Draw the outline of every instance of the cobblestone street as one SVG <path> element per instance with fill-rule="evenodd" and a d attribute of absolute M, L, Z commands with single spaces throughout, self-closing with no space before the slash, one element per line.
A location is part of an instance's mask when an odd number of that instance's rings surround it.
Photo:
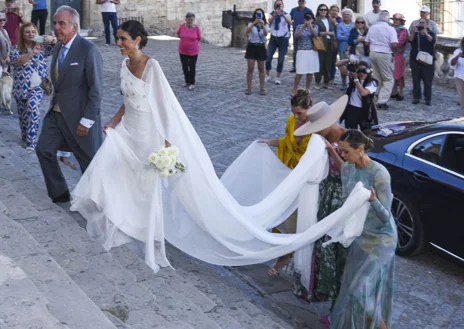
<path fill-rule="evenodd" d="M 245 95 L 246 65 L 244 50 L 218 47 L 202 44 L 197 66 L 196 89 L 192 91 L 182 87 L 184 83 L 177 47 L 178 40 L 164 36 L 151 37 L 145 52 L 157 59 L 184 109 L 208 150 L 219 177 L 236 157 L 253 141 L 259 138 L 269 138 L 283 135 L 286 119 L 290 112 L 289 101 L 295 75 L 288 72 L 292 62 L 286 61 L 279 86 L 272 83 L 275 72 L 275 60 L 271 80 L 266 86 L 267 96 L 260 96 L 256 67 L 252 96 Z M 428 252 L 420 256 L 409 258 L 397 257 L 395 279 L 394 322 L 393 329 L 464 329 L 464 266 L 443 257 L 436 252 Z M 418 105 L 411 105 L 412 96 L 407 93 L 404 102 L 390 101 L 390 110 L 378 112 L 380 122 L 411 120 L 439 120 L 460 116 L 455 89 L 434 85 L 433 90 L 432 106 L 426 106 L 423 101 Z M 283 309 L 303 327 L 314 329 L 323 327 L 315 319 L 314 313 L 319 312 L 322 306 L 302 304 L 292 297 L 289 283 L 281 278 L 273 279 L 264 274 L 263 284 L 280 288 L 272 291 L 259 284 L 260 280 L 252 275 L 256 272 L 251 266 L 248 273 L 231 268 L 231 273 L 236 273 L 246 284 L 247 289 L 254 287 L 273 304 Z M 27 154 L 21 144 L 17 115 L 9 116 L 3 110 L 0 116 L 0 142 L 5 144 L 10 151 L 22 159 L 20 163 L 13 163 L 41 188 L 45 189 L 37 159 L 35 154 Z M 102 107 L 102 115 L 104 124 L 118 110 L 123 101 L 119 88 L 119 69 L 123 58 L 116 46 L 106 47 L 98 41 L 104 60 L 104 95 Z M 343 94 L 336 85 L 334 90 L 312 90 L 314 103 L 323 100 L 330 103 Z M 178 253 L 172 252 L 174 267 L 185 272 L 193 271 L 198 276 L 202 276 L 198 263 L 176 260 Z M 65 173 L 71 186 L 75 185 L 80 176 L 78 172 L 65 168 Z M 412 89 L 412 83 L 408 78 L 405 91 Z M 265 272 L 265 266 L 261 265 L 257 270 Z M 43 109 L 47 108 L 48 98 L 43 104 Z M 82 221 L 75 218 L 82 225 Z"/>

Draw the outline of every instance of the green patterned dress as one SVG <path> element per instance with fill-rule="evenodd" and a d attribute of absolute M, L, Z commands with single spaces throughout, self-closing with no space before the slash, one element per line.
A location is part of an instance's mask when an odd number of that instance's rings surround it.
<path fill-rule="evenodd" d="M 391 321 L 393 297 L 394 268 L 394 260 L 397 241 L 397 231 L 391 211 L 392 197 L 390 181 L 390 176 L 385 167 L 372 160 L 366 167 L 358 169 L 352 163 L 343 163 L 341 174 L 344 199 L 351 192 L 357 182 L 361 181 L 366 188 L 374 187 L 378 199 L 372 202 L 367 216 L 362 235 L 354 240 L 350 247 L 342 279 L 341 288 L 335 304 L 330 315 L 331 329 L 378 329 L 382 319 L 389 329 L 391 326 Z"/>

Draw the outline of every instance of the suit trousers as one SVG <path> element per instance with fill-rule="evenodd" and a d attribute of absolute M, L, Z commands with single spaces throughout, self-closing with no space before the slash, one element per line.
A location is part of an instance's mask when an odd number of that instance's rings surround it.
<path fill-rule="evenodd" d="M 455 81 L 458 94 L 459 98 L 461 111 L 461 115 L 464 116 L 464 80 L 459 78 L 456 78 Z"/>
<path fill-rule="evenodd" d="M 421 81 L 423 81 L 424 87 L 424 97 L 426 101 L 431 101 L 432 91 L 432 83 L 434 75 L 435 65 L 435 61 L 433 65 L 425 65 L 418 63 L 415 59 L 411 58 L 410 61 L 410 66 L 412 75 L 413 85 L 413 96 L 415 100 L 421 100 Z"/>
<path fill-rule="evenodd" d="M 75 131 L 70 131 L 63 117 L 62 113 L 50 110 L 45 117 L 43 121 L 42 131 L 36 148 L 36 152 L 42 169 L 49 197 L 53 199 L 58 197 L 65 193 L 68 189 L 67 184 L 60 167 L 57 157 L 57 151 L 65 149 L 72 152 L 75 156 L 80 166 L 82 173 L 86 170 L 92 159 L 88 154 L 81 149 L 76 139 L 78 138 Z"/>
<path fill-rule="evenodd" d="M 393 76 L 394 66 L 394 62 L 392 54 L 375 52 L 376 51 L 371 51 L 370 54 L 371 61 L 371 65 L 373 70 L 374 77 L 379 83 L 379 87 L 377 91 L 379 104 L 386 104 L 390 98 L 393 89 L 394 81 Z"/>
<path fill-rule="evenodd" d="M 46 9 L 40 9 L 38 10 L 33 10 L 31 14 L 31 21 L 38 29 L 39 27 L 39 34 L 41 35 L 45 35 L 46 33 L 45 34 L 46 23 L 48 15 L 48 10 Z"/>

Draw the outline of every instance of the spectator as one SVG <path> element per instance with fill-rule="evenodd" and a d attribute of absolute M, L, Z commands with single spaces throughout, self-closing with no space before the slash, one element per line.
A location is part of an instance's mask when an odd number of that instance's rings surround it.
<path fill-rule="evenodd" d="M 199 27 L 194 24 L 195 16 L 192 12 L 188 12 L 185 19 L 186 23 L 179 26 L 177 33 L 180 39 L 179 46 L 179 52 L 183 70 L 185 81 L 185 85 L 189 90 L 193 90 L 195 86 L 196 63 L 198 58 L 199 50 L 199 43 L 201 39 L 201 33 Z"/>
<path fill-rule="evenodd" d="M 365 40 L 370 49 L 370 55 L 374 76 L 379 83 L 378 98 L 377 109 L 388 109 L 388 105 L 387 102 L 391 95 L 393 87 L 393 60 L 392 53 L 396 48 L 398 43 L 397 34 L 394 28 L 388 24 L 389 20 L 389 15 L 388 11 L 382 11 L 379 15 L 378 21 L 375 25 L 370 27 Z"/>
<path fill-rule="evenodd" d="M 48 76 L 48 62 L 46 57 L 50 55 L 56 42 L 56 38 L 50 36 L 46 36 L 45 40 L 47 44 L 44 45 L 33 42 L 34 38 L 37 34 L 37 28 L 29 22 L 22 25 L 19 31 L 18 45 L 12 47 L 10 55 L 11 63 L 17 67 L 16 72 L 14 77 L 13 94 L 17 104 L 18 115 L 20 120 L 21 136 L 23 141 L 26 145 L 26 149 L 28 153 L 32 153 L 35 149 L 38 137 L 38 130 L 40 119 L 40 104 L 44 94 L 43 90 L 41 86 L 42 80 Z"/>
<path fill-rule="evenodd" d="M 20 26 L 23 22 L 23 16 L 20 10 L 16 5 L 15 0 L 6 0 L 5 3 L 6 8 L 3 9 L 4 13 L 6 14 L 7 20 L 5 27 L 4 27 L 8 33 L 12 46 L 17 45 L 18 41 L 18 35 Z"/>
<path fill-rule="evenodd" d="M 307 13 L 304 18 L 304 24 L 298 25 L 295 31 L 295 34 L 298 41 L 298 48 L 296 71 L 294 86 L 291 96 L 292 97 L 296 94 L 302 75 L 306 75 L 306 89 L 310 90 L 313 73 L 319 72 L 319 57 L 317 52 L 313 50 L 313 45 L 312 38 L 318 36 L 318 26 L 312 23 L 316 20 L 315 19 L 312 13 Z"/>
<path fill-rule="evenodd" d="M 104 25 L 105 37 L 105 45 L 108 46 L 111 44 L 110 31 L 110 21 L 113 30 L 113 34 L 115 39 L 115 44 L 117 41 L 118 20 L 116 7 L 120 2 L 120 0 L 96 0 L 97 4 L 101 5 L 101 9 L 102 17 Z"/>
<path fill-rule="evenodd" d="M 291 73 L 295 73 L 296 71 L 296 56 L 298 48 L 298 37 L 297 39 L 295 35 L 296 33 L 296 27 L 300 25 L 304 24 L 304 16 L 308 13 L 309 13 L 314 17 L 312 10 L 306 7 L 306 1 L 304 0 L 298 0 L 298 7 L 293 8 L 290 13 L 291 18 L 293 23 L 293 67 L 290 71 Z"/>
<path fill-rule="evenodd" d="M 358 18 L 356 19 L 354 28 L 351 30 L 350 35 L 348 40 L 348 44 L 350 47 L 350 60 L 357 61 L 362 61 L 366 62 L 370 64 L 369 51 L 369 47 L 365 43 L 365 38 L 367 35 L 369 26 L 364 16 L 358 16 Z"/>
<path fill-rule="evenodd" d="M 268 47 L 268 53 L 266 63 L 266 75 L 265 80 L 266 82 L 270 80 L 270 72 L 272 65 L 273 56 L 278 47 L 278 63 L 276 73 L 276 77 L 274 81 L 276 85 L 281 85 L 280 76 L 283 70 L 284 60 L 288 49 L 290 32 L 291 17 L 284 10 L 284 4 L 282 0 L 276 0 L 274 3 L 274 11 L 270 15 L 269 21 L 271 36 Z"/>
<path fill-rule="evenodd" d="M 336 85 L 335 80 L 336 68 L 335 64 L 337 60 L 337 55 L 339 50 L 338 40 L 333 40 L 332 47 L 332 56 L 330 70 L 329 81 L 330 79 L 329 84 Z M 335 27 L 335 33 L 336 33 L 338 25 L 342 22 L 342 18 L 339 16 L 340 12 L 340 7 L 336 4 L 334 4 L 330 6 L 329 13 L 329 18 L 333 23 Z"/>
<path fill-rule="evenodd" d="M 429 30 L 435 34 L 436 37 L 440 32 L 437 23 L 429 19 L 428 17 L 430 13 L 430 8 L 426 6 L 423 6 L 420 11 L 420 18 L 426 20 L 429 27 Z M 419 19 L 417 19 L 412 22 L 409 28 L 409 30 L 410 34 L 414 33 L 414 27 L 418 27 L 419 25 Z"/>
<path fill-rule="evenodd" d="M 404 27 L 405 21 L 404 15 L 398 13 L 393 15 L 393 25 L 397 32 L 398 41 L 398 45 L 394 53 L 394 74 L 393 72 L 394 81 L 393 92 L 391 96 L 392 98 L 396 98 L 397 101 L 403 101 L 404 99 L 403 91 L 405 83 L 404 79 L 405 71 L 405 53 L 406 47 L 408 40 L 408 30 Z"/>
<path fill-rule="evenodd" d="M 247 31 L 249 40 L 246 51 L 245 57 L 247 60 L 248 67 L 247 74 L 247 88 L 245 92 L 246 95 L 250 95 L 253 77 L 254 66 L 256 61 L 258 64 L 260 86 L 260 94 L 265 96 L 264 81 L 264 63 L 267 58 L 266 43 L 267 39 L 266 39 L 269 29 L 264 11 L 258 7 L 253 14 L 252 21 L 248 25 Z"/>
<path fill-rule="evenodd" d="M 3 72 L 7 70 L 8 66 L 8 57 L 10 52 L 11 46 L 11 42 L 8 35 L 7 31 L 4 28 L 7 18 L 6 19 L 6 14 L 4 12 L 0 12 L 0 79 L 3 75 Z"/>
<path fill-rule="evenodd" d="M 333 43 L 336 38 L 336 29 L 335 25 L 332 20 L 328 18 L 328 6 L 324 4 L 320 4 L 317 9 L 316 24 L 318 26 L 319 34 L 322 38 L 325 47 L 325 51 L 318 51 L 319 58 L 319 62 L 320 66 L 319 73 L 316 73 L 316 82 L 315 89 L 320 89 L 320 83 L 323 75 L 324 79 L 324 83 L 323 87 L 326 89 L 334 89 L 329 86 L 330 76 L 330 71 L 332 58 L 333 48 Z"/>
<path fill-rule="evenodd" d="M 427 20 L 422 17 L 419 21 L 419 26 L 413 28 L 413 32 L 409 36 L 409 42 L 411 43 L 410 62 L 410 67 L 412 72 L 413 84 L 413 95 L 414 99 L 412 104 L 419 104 L 421 97 L 421 80 L 424 84 L 424 96 L 426 105 L 430 106 L 431 104 L 432 84 L 435 66 L 434 48 L 436 40 L 436 35 L 428 29 Z M 420 51 L 430 54 L 433 58 L 433 63 L 430 65 L 418 62 L 416 58 Z"/>
<path fill-rule="evenodd" d="M 372 26 L 377 23 L 381 11 L 380 6 L 381 8 L 381 1 L 379 0 L 373 0 L 372 2 L 372 6 L 373 10 L 368 12 L 365 14 L 365 18 L 369 26 L 373 27 Z"/>
<path fill-rule="evenodd" d="M 455 79 L 456 87 L 459 97 L 462 116 L 464 116 L 464 36 L 460 43 L 460 47 L 454 51 L 453 56 L 450 60 L 450 64 L 454 70 L 454 75 Z"/>
<path fill-rule="evenodd" d="M 362 131 L 368 129 L 374 124 L 378 124 L 377 115 L 374 103 L 374 94 L 377 89 L 378 83 L 372 76 L 372 71 L 370 68 L 368 63 L 361 61 L 350 62 L 347 58 L 336 63 L 338 68 L 339 68 L 340 72 L 350 77 L 350 83 L 347 92 L 349 99 L 348 103 L 340 122 L 345 120 L 345 127 L 349 129 L 358 129 L 358 125 Z"/>
<path fill-rule="evenodd" d="M 353 15 L 353 11 L 348 8 L 342 9 L 342 15 L 343 21 L 338 25 L 337 30 L 337 38 L 339 43 L 338 46 L 339 56 L 340 60 L 349 58 L 348 57 L 345 52 L 348 45 L 348 40 L 352 29 L 354 25 L 352 19 Z M 341 90 L 346 90 L 347 88 L 346 79 L 346 75 L 341 74 L 342 84 Z"/>
<path fill-rule="evenodd" d="M 31 21 L 34 25 L 39 27 L 39 34 L 41 35 L 45 35 L 46 22 L 47 20 L 48 15 L 47 4 L 47 0 L 28 0 L 29 3 L 33 5 L 33 9 L 31 13 Z"/>

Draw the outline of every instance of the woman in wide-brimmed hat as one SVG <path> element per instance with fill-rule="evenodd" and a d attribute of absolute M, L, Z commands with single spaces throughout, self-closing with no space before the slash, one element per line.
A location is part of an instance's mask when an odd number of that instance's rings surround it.
<path fill-rule="evenodd" d="M 342 186 L 340 174 L 340 169 L 343 162 L 338 145 L 339 137 L 347 130 L 338 124 L 339 119 L 343 113 L 348 100 L 348 96 L 344 96 L 329 106 L 326 102 L 317 103 L 307 112 L 309 122 L 294 132 L 296 136 L 316 133 L 324 137 L 326 140 L 327 149 L 329 153 L 329 173 L 326 179 L 320 183 L 319 198 L 319 208 L 317 216 L 319 221 L 324 218 L 342 206 Z M 341 279 L 345 262 L 347 251 L 340 243 L 332 243 L 323 249 L 322 244 L 330 238 L 326 236 L 315 243 L 313 257 L 311 267 L 313 269 L 310 282 L 302 282 L 299 273 L 295 273 L 296 280 L 294 286 L 294 292 L 298 298 L 315 301 L 325 301 L 330 300 L 334 302 L 338 294 L 340 287 Z M 327 315 L 320 320 L 327 322 Z M 309 289 L 305 288 L 309 285 Z"/>

